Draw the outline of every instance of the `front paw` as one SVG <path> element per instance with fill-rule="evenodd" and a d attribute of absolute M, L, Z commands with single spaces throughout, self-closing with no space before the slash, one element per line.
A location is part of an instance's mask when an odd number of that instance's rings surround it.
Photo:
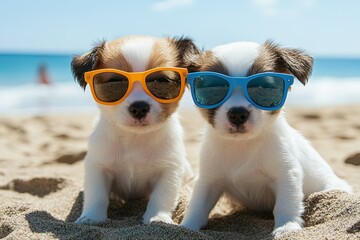
<path fill-rule="evenodd" d="M 274 237 L 278 237 L 288 233 L 298 231 L 302 229 L 301 225 L 299 223 L 295 222 L 288 222 L 282 226 L 275 229 L 274 230 L 272 233 L 272 234 Z"/>
<path fill-rule="evenodd" d="M 185 228 L 195 231 L 199 231 L 201 229 L 201 225 L 197 224 L 200 222 L 195 223 L 197 222 L 188 221 L 184 221 L 178 226 Z"/>
<path fill-rule="evenodd" d="M 77 224 L 93 225 L 101 223 L 106 221 L 107 219 L 108 218 L 103 216 L 99 216 L 88 214 L 83 214 L 74 222 Z"/>
<path fill-rule="evenodd" d="M 161 222 L 169 224 L 173 224 L 173 221 L 171 217 L 171 213 L 160 212 L 153 216 L 150 214 L 146 213 L 143 215 L 142 222 L 145 224 L 149 224 L 153 222 Z"/>

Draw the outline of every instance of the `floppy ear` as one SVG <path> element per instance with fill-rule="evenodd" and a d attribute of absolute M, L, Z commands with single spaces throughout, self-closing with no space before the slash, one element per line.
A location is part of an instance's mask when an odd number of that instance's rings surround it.
<path fill-rule="evenodd" d="M 200 67 L 200 62 L 201 52 L 196 46 L 191 39 L 182 37 L 178 38 L 174 38 L 170 39 L 175 43 L 175 45 L 178 51 L 178 55 L 179 65 L 188 69 L 189 72 L 192 72 L 199 71 Z"/>
<path fill-rule="evenodd" d="M 308 82 L 308 78 L 309 78 L 312 72 L 313 60 L 313 58 L 305 53 L 303 50 L 287 48 L 281 48 L 280 51 L 280 56 L 283 61 L 283 63 L 288 70 L 304 85 Z"/>
<path fill-rule="evenodd" d="M 304 86 L 307 83 L 308 79 L 312 72 L 313 58 L 305 53 L 303 50 L 290 48 L 283 48 L 273 42 L 268 40 L 263 45 L 263 50 L 260 54 L 258 61 L 258 63 L 253 66 L 250 73 L 255 73 L 263 71 L 274 71 L 293 74 Z"/>
<path fill-rule="evenodd" d="M 75 79 L 79 84 L 79 85 L 85 89 L 87 83 L 86 82 L 84 78 L 84 74 L 85 72 L 93 70 L 94 68 L 98 63 L 101 52 L 103 49 L 106 41 L 102 41 L 89 52 L 81 56 L 75 56 L 72 61 L 71 64 L 73 75 Z"/>

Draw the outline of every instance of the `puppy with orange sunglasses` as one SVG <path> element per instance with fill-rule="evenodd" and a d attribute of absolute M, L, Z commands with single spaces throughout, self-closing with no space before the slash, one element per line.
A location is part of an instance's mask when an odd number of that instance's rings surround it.
<path fill-rule="evenodd" d="M 186 159 L 185 149 L 182 137 L 182 129 L 176 112 L 179 101 L 184 91 L 185 81 L 191 56 L 199 54 L 198 50 L 190 39 L 157 38 L 138 36 L 131 36 L 108 42 L 104 42 L 95 47 L 92 51 L 82 56 L 75 57 L 72 62 L 74 76 L 82 87 L 90 86 L 92 94 L 100 109 L 100 117 L 96 127 L 89 140 L 88 151 L 85 160 L 84 202 L 82 214 L 75 222 L 83 224 L 95 224 L 106 220 L 110 191 L 114 192 L 124 201 L 136 198 L 149 198 L 148 205 L 141 221 L 146 224 L 156 221 L 172 223 L 172 212 L 176 206 L 179 189 L 184 181 L 189 180 L 192 176 L 191 168 Z"/>

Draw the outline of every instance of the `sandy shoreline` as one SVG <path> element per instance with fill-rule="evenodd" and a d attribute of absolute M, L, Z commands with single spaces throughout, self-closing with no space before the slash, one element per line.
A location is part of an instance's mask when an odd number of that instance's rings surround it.
<path fill-rule="evenodd" d="M 120 239 L 215 239 L 223 238 L 230 239 L 269 239 L 273 225 L 273 219 L 270 213 L 235 212 L 223 217 L 216 213 L 206 228 L 199 232 L 194 232 L 171 225 L 161 224 L 141 225 L 140 220 L 147 202 L 142 200 L 129 202 L 122 206 L 112 201 L 108 212 L 111 221 L 98 226 L 83 226 L 72 223 L 80 215 L 83 192 L 83 158 L 86 153 L 87 139 L 93 127 L 95 116 L 91 114 L 62 114 L 56 115 L 0 117 L 0 191 L 0 238 L 15 239 L 99 239 L 103 238 Z M 304 215 L 305 228 L 300 232 L 289 235 L 286 239 L 360 239 L 360 233 L 360 119 L 360 105 L 348 105 L 339 107 L 309 108 L 288 107 L 286 110 L 288 119 L 291 125 L 303 133 L 324 158 L 328 161 L 338 175 L 347 180 L 353 187 L 356 194 L 350 195 L 338 191 L 311 195 L 306 202 L 307 209 Z M 197 112 L 188 111 L 182 113 L 182 121 L 186 131 L 186 142 L 188 158 L 194 169 L 197 169 L 200 133 L 204 123 Z M 180 203 L 174 215 L 174 221 L 180 222 L 190 190 L 190 186 L 184 186 Z M 215 208 L 218 213 L 231 211 L 224 202 Z"/>

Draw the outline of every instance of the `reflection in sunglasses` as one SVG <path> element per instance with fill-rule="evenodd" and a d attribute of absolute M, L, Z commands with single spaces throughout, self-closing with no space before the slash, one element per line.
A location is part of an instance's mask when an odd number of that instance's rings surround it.
<path fill-rule="evenodd" d="M 171 99 L 176 97 L 180 94 L 181 88 L 181 81 L 179 73 L 172 71 L 158 71 L 160 72 L 155 72 L 148 75 L 145 80 L 146 81 L 146 85 L 150 92 L 154 95 L 159 98 L 166 99 Z"/>

